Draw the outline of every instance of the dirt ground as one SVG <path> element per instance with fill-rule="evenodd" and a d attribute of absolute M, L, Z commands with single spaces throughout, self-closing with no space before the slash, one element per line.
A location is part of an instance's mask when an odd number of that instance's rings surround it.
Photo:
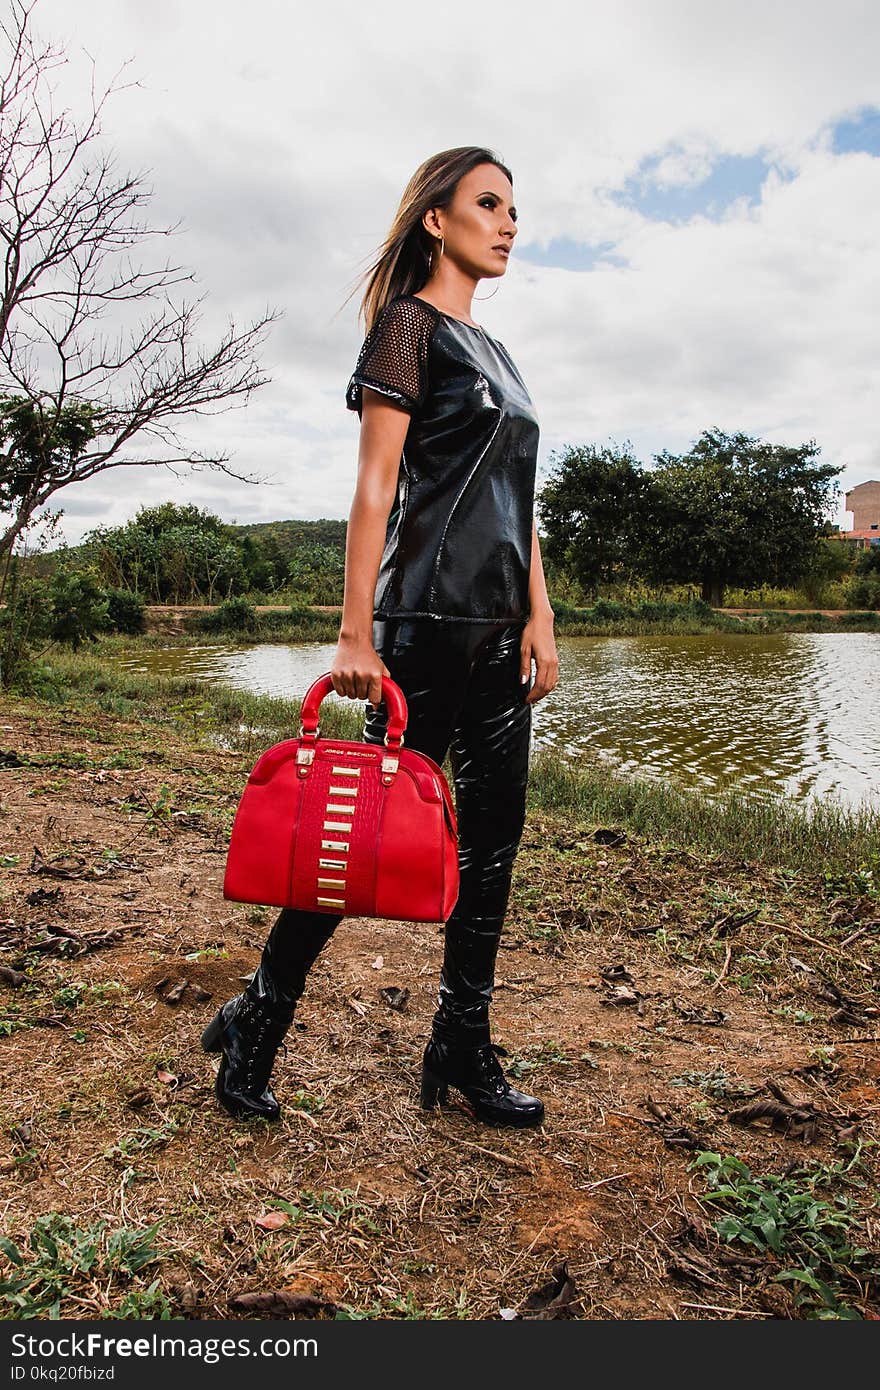
<path fill-rule="evenodd" d="M 546 1125 L 523 1133 L 478 1125 L 463 1105 L 430 1115 L 418 1107 L 419 1062 L 435 1000 L 443 934 L 434 925 L 347 919 L 318 963 L 272 1080 L 284 1111 L 280 1125 L 237 1123 L 218 1109 L 212 1091 L 216 1061 L 198 1046 L 203 1025 L 254 969 L 271 914 L 222 900 L 221 885 L 228 828 L 252 757 L 190 742 L 161 724 L 64 709 L 7 704 L 0 712 L 0 1171 L 2 1230 L 22 1258 L 36 1222 L 60 1212 L 79 1230 L 157 1227 L 154 1259 L 140 1270 L 72 1259 L 58 1283 L 60 1316 L 231 1317 L 568 1317 L 598 1319 L 712 1319 L 810 1316 L 829 1302 L 800 1281 L 777 1279 L 795 1255 L 714 1230 L 728 1208 L 709 1201 L 701 1151 L 737 1156 L 754 1175 L 770 1175 L 857 1213 L 852 1244 L 876 1252 L 880 1228 L 873 1168 L 878 1133 L 880 906 L 870 884 L 846 884 L 641 841 L 626 831 L 532 810 L 517 863 L 492 1015 L 503 1064 L 519 1086 L 545 1098 Z M 880 1286 L 861 1262 L 831 1271 L 847 1307 L 860 1317 L 880 1316 Z M 0 1280 L 24 1268 L 0 1255 Z M 8 1293 L 0 1316 L 20 1316 Z"/>

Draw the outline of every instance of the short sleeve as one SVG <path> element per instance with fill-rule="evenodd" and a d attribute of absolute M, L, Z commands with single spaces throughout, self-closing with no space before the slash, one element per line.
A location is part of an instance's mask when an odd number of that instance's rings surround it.
<path fill-rule="evenodd" d="M 410 297 L 400 297 L 390 301 L 380 313 L 364 341 L 346 391 L 346 407 L 362 415 L 362 387 L 367 386 L 387 396 L 411 414 L 421 405 L 427 392 L 428 347 L 432 330 L 436 321 L 429 307 Z"/>

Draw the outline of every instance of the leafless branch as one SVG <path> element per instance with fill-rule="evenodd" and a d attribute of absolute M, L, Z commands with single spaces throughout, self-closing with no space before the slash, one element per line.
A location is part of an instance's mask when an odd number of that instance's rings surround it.
<path fill-rule="evenodd" d="M 128 464 L 217 468 L 240 480 L 259 481 L 232 470 L 227 456 L 208 456 L 187 447 L 177 430 L 189 417 L 245 406 L 254 392 L 267 381 L 256 355 L 278 313 L 269 309 L 242 328 L 231 322 L 218 341 L 207 347 L 196 337 L 203 298 L 177 301 L 172 294 L 195 279 L 192 272 L 167 260 L 155 265 L 139 260 L 151 245 L 174 235 L 179 226 L 153 226 L 146 214 L 153 194 L 142 173 L 123 172 L 101 143 L 103 115 L 110 99 L 135 83 L 121 81 L 127 63 L 103 90 L 97 85 L 94 62 L 82 115 L 58 107 L 53 75 L 69 61 L 63 49 L 36 39 L 31 18 L 40 0 L 11 0 L 0 26 L 0 397 L 30 404 L 34 424 L 26 445 L 8 429 L 0 438 L 0 511 L 9 514 L 9 526 L 0 536 L 0 554 L 12 544 L 38 509 L 60 490 L 110 468 Z M 94 430 L 82 447 L 59 458 L 53 441 L 67 412 L 88 405 Z M 170 451 L 166 455 L 137 447 L 140 436 Z"/>

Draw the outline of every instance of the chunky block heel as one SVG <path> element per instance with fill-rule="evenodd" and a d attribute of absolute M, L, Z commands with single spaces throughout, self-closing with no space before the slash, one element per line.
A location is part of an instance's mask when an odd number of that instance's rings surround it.
<path fill-rule="evenodd" d="M 209 1052 L 221 1051 L 222 1045 L 223 1013 L 221 1009 L 203 1032 L 201 1039 L 201 1045 L 204 1051 Z"/>
<path fill-rule="evenodd" d="M 432 1109 L 446 1102 L 448 1095 L 448 1083 L 433 1073 L 428 1069 L 424 1067 L 422 1076 L 421 1089 L 421 1105 L 423 1109 Z"/>

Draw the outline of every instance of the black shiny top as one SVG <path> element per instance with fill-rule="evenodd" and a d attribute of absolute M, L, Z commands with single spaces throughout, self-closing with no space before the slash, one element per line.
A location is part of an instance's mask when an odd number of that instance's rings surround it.
<path fill-rule="evenodd" d="M 363 385 L 387 396 L 412 415 L 401 459 L 397 497 L 391 510 L 375 595 L 374 618 L 425 616 L 447 621 L 512 622 L 529 619 L 529 585 L 539 424 L 529 394 L 506 348 L 483 330 L 448 315 L 414 295 L 400 295 L 386 305 L 367 334 L 346 392 L 346 406 L 361 415 Z"/>

